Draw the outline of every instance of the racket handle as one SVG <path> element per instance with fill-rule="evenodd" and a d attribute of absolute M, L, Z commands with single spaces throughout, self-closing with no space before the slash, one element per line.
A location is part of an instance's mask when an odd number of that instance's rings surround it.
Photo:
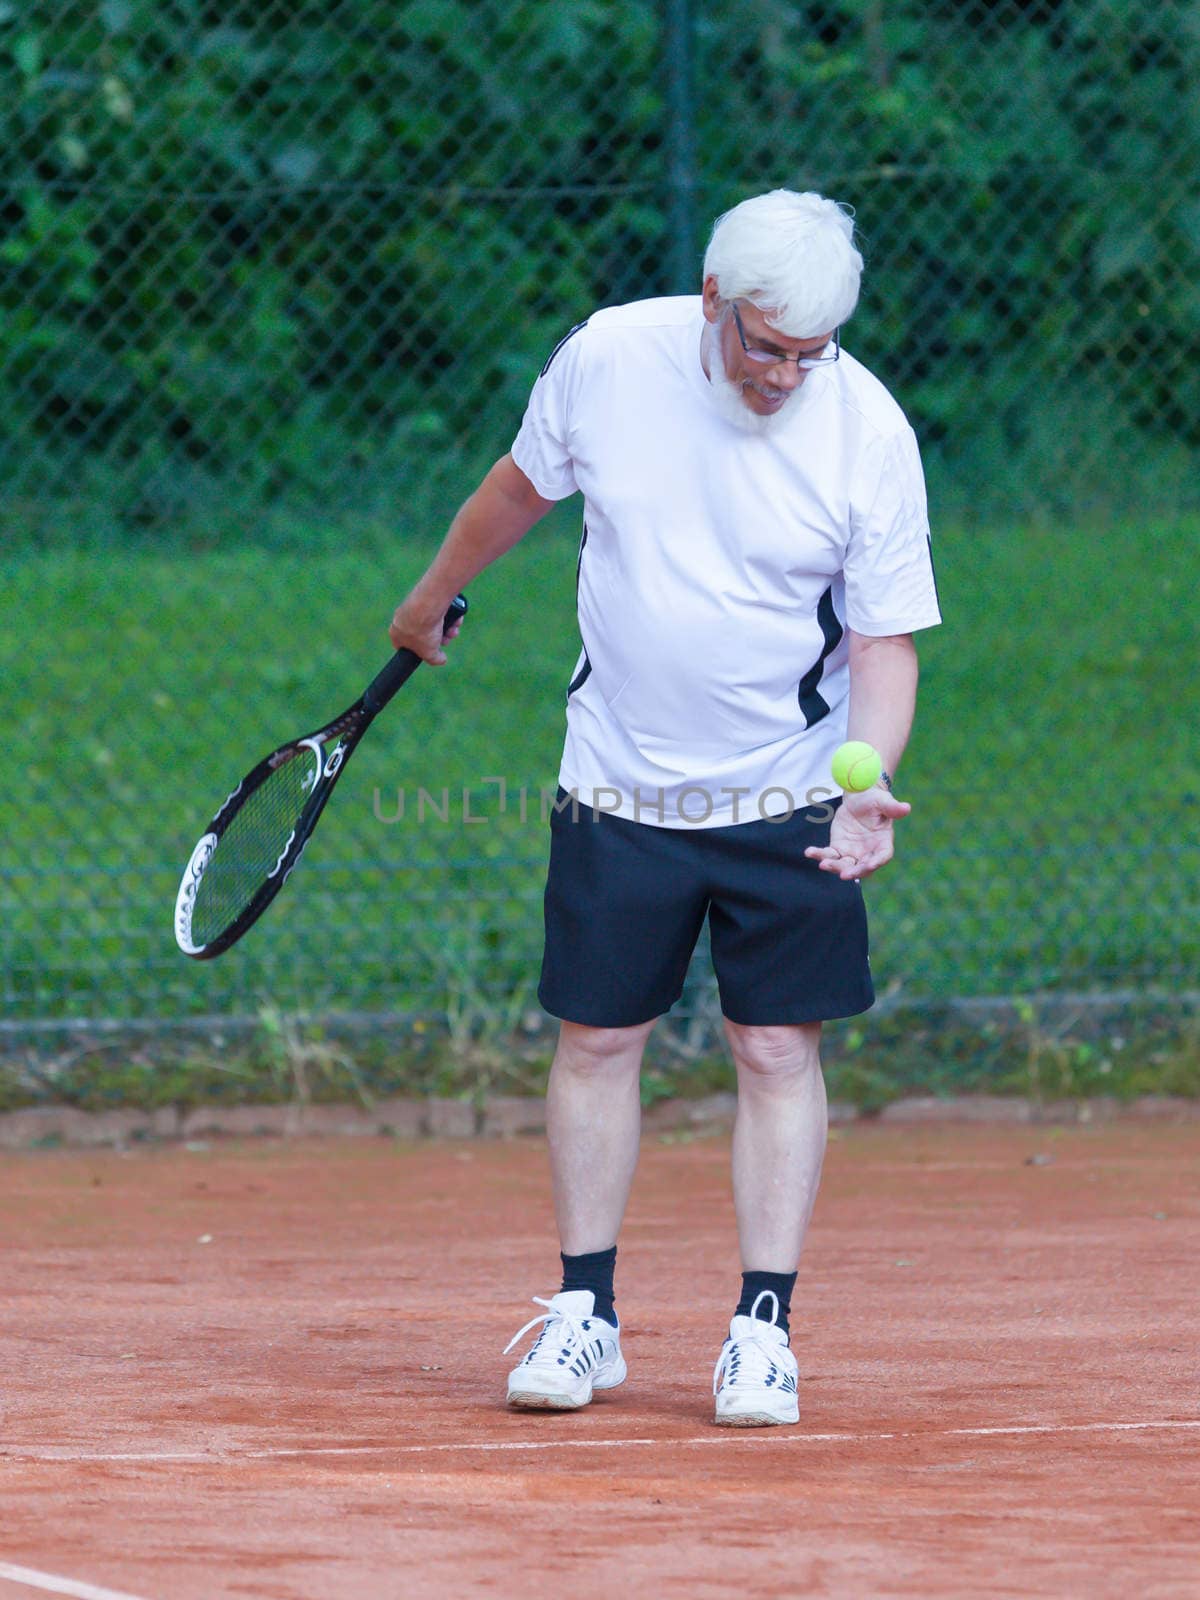
<path fill-rule="evenodd" d="M 382 710 L 419 666 L 422 658 L 406 647 L 398 651 L 373 680 L 363 695 L 363 705 L 368 714 L 372 717 Z M 445 615 L 443 626 L 443 634 L 467 613 L 468 607 L 466 596 L 460 593 L 452 602 Z"/>

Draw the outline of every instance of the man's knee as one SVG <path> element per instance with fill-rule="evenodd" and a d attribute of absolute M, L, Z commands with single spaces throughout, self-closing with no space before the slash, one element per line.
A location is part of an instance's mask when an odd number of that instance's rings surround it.
<path fill-rule="evenodd" d="M 820 1024 L 752 1026 L 734 1023 L 727 1019 L 724 1025 L 738 1071 L 754 1078 L 795 1079 L 803 1078 L 820 1070 Z"/>
<path fill-rule="evenodd" d="M 608 1071 L 625 1071 L 639 1069 L 645 1043 L 654 1025 L 653 1021 L 628 1027 L 604 1028 L 566 1022 L 561 1023 L 559 1045 L 555 1059 L 555 1068 L 586 1074 Z"/>

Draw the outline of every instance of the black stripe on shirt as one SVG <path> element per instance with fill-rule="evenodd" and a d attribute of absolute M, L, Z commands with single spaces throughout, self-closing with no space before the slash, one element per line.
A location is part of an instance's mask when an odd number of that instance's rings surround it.
<path fill-rule="evenodd" d="M 572 327 L 554 347 L 541 370 L 540 376 L 544 377 L 555 359 L 566 343 L 577 333 L 586 326 L 589 319 L 585 319 Z"/>
<path fill-rule="evenodd" d="M 592 671 L 592 666 L 585 649 L 582 664 L 568 686 L 566 697 L 569 701 L 570 696 L 584 684 Z"/>
<path fill-rule="evenodd" d="M 585 520 L 582 526 L 582 533 L 577 560 L 576 585 L 576 597 L 578 602 L 583 554 L 588 538 L 588 528 Z"/>
<path fill-rule="evenodd" d="M 816 661 L 800 681 L 798 692 L 798 702 L 807 727 L 812 727 L 829 714 L 831 708 L 818 689 L 823 674 L 825 661 L 842 640 L 845 631 L 834 609 L 831 586 L 822 595 L 817 608 L 817 619 L 824 638 L 823 647 Z"/>
<path fill-rule="evenodd" d="M 566 697 L 569 701 L 571 694 L 581 687 L 591 673 L 592 667 L 585 645 L 583 651 L 583 663 L 568 686 Z M 585 519 L 582 529 L 582 534 L 577 562 L 576 585 L 577 605 L 578 600 L 583 554 L 588 538 L 588 527 Z"/>

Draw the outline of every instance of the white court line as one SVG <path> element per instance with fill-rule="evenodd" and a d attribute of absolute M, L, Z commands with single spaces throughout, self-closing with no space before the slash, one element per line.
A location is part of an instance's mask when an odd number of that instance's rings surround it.
<path fill-rule="evenodd" d="M 57 1595 L 72 1597 L 76 1600 L 139 1600 L 139 1597 L 59 1576 L 0 1561 L 0 1578 Z"/>
<path fill-rule="evenodd" d="M 409 1445 L 385 1443 L 359 1446 L 307 1446 L 261 1449 L 160 1452 L 93 1452 L 15 1447 L 0 1448 L 0 1465 L 5 1461 L 34 1461 L 44 1463 L 139 1463 L 234 1464 L 244 1461 L 366 1456 L 416 1455 L 468 1451 L 483 1453 L 530 1452 L 575 1449 L 603 1450 L 662 1446 L 679 1447 L 728 1446 L 735 1440 L 746 1445 L 832 1443 L 858 1444 L 894 1440 L 1043 1436 L 1157 1430 L 1200 1430 L 1200 1418 L 960 1428 L 940 1430 L 903 1430 L 867 1433 L 803 1433 L 765 1429 L 757 1432 L 722 1430 L 686 1438 L 642 1437 L 504 1441 L 459 1441 Z"/>

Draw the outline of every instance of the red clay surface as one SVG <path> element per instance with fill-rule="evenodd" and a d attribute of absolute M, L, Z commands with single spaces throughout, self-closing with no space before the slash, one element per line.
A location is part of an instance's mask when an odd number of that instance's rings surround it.
<path fill-rule="evenodd" d="M 631 1379 L 581 1414 L 507 1414 L 502 1405 L 505 1341 L 557 1284 L 545 1153 L 541 1143 L 400 1145 L 381 1140 L 10 1155 L 0 1180 L 4 1267 L 0 1290 L 0 1574 L 22 1566 L 51 1576 L 60 1594 L 115 1591 L 149 1600 L 423 1600 L 434 1597 L 792 1596 L 1188 1597 L 1200 1596 L 1200 1390 L 1195 1322 L 1200 1265 L 1200 1130 L 1194 1125 L 1095 1129 L 853 1129 L 835 1136 L 795 1304 L 803 1418 L 798 1428 L 740 1432 L 711 1426 L 710 1374 L 738 1284 L 725 1139 L 647 1143 L 622 1248 L 617 1290 Z M 28 1583 L 0 1575 L 0 1597 L 29 1600 Z"/>

